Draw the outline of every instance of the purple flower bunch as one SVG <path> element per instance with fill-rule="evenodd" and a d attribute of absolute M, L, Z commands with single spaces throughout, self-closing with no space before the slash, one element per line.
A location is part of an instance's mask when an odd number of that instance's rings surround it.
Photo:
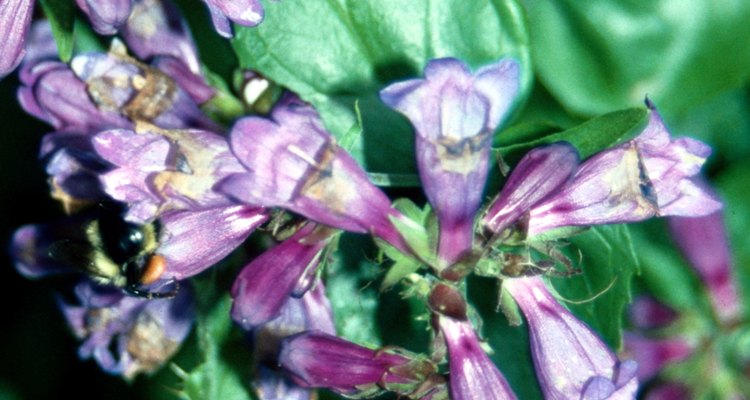
<path fill-rule="evenodd" d="M 32 278 L 64 273 L 76 275 L 75 302 L 60 301 L 74 334 L 82 339 L 80 357 L 94 359 L 108 372 L 129 378 L 156 370 L 173 355 L 190 330 L 195 314 L 189 279 L 215 266 L 246 243 L 249 236 L 268 221 L 286 223 L 284 230 L 269 224 L 274 242 L 240 269 L 231 286 L 231 319 L 251 335 L 258 365 L 255 385 L 259 398 L 312 398 L 310 388 L 324 388 L 347 397 L 373 397 L 388 391 L 409 399 L 515 399 L 514 391 L 486 350 L 477 314 L 467 299 L 466 277 L 473 273 L 498 279 L 527 321 L 534 366 L 542 394 L 549 399 L 630 399 L 638 389 L 637 363 L 619 359 L 598 335 L 557 301 L 541 261 L 520 256 L 508 249 L 536 248 L 569 232 L 560 228 L 642 221 L 656 216 L 697 217 L 714 214 L 722 205 L 699 181 L 699 170 L 711 151 L 705 144 L 689 138 L 673 139 L 652 103 L 648 124 L 636 137 L 582 160 L 572 144 L 560 142 L 532 149 L 514 166 L 499 193 L 485 203 L 485 186 L 493 160 L 492 141 L 496 132 L 511 115 L 521 88 L 521 67 L 510 57 L 473 70 L 455 57 L 428 61 L 422 78 L 393 83 L 379 92 L 382 101 L 412 122 L 419 177 L 437 227 L 434 235 L 395 204 L 327 130 L 315 109 L 291 93 L 284 93 L 267 116 L 244 116 L 227 131 L 200 109 L 216 92 L 204 80 L 192 40 L 169 3 L 147 0 L 108 2 L 78 1 L 97 31 L 108 35 L 120 29 L 124 44 L 116 39 L 107 53 L 79 53 L 68 63 L 59 62 L 48 47 L 50 30 L 36 25 L 20 73 L 19 101 L 27 112 L 49 123 L 55 131 L 43 136 L 40 155 L 48 173 L 52 193 L 69 215 L 57 222 L 20 227 L 13 238 L 12 250 L 19 273 Z M 403 277 L 423 301 L 433 333 L 431 354 L 420 354 L 394 346 L 374 348 L 338 336 L 321 271 L 343 232 L 370 235 L 392 260 L 417 266 Z M 0 8 L 0 30 L 12 33 L 2 53 L 5 74 L 20 63 L 30 15 L 31 2 L 7 1 Z M 230 36 L 229 22 L 256 25 L 264 17 L 259 1 L 207 1 L 218 31 Z M 707 278 L 721 303 L 736 301 L 721 275 Z M 731 319 L 737 310 L 725 309 L 725 317 Z"/>
<path fill-rule="evenodd" d="M 701 217 L 668 217 L 668 224 L 673 240 L 702 283 L 701 291 L 705 292 L 709 301 L 707 315 L 696 309 L 670 306 L 649 295 L 642 295 L 635 300 L 629 309 L 631 329 L 625 333 L 623 353 L 639 362 L 638 379 L 647 384 L 642 396 L 648 399 L 695 398 L 710 396 L 732 399 L 741 399 L 748 389 L 746 376 L 737 374 L 736 369 L 742 369 L 748 362 L 743 339 L 744 331 L 742 325 L 743 309 L 736 280 L 733 275 L 732 261 L 722 211 Z M 705 374 L 705 365 L 711 366 L 711 373 Z M 695 375 L 707 378 L 696 382 Z"/>

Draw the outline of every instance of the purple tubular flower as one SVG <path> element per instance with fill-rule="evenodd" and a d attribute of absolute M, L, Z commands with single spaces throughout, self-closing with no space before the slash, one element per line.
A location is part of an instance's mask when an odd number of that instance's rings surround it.
<path fill-rule="evenodd" d="M 722 322 L 730 322 L 740 317 L 742 304 L 740 300 L 737 286 L 732 274 L 732 261 L 722 211 L 702 217 L 695 218 L 679 217 L 668 218 L 668 222 L 673 239 L 688 261 L 698 274 L 707 287 L 716 313 Z"/>
<path fill-rule="evenodd" d="M 492 202 L 482 222 L 485 228 L 494 233 L 499 234 L 506 228 L 513 224 L 533 207 L 569 181 L 576 169 L 579 161 L 578 154 L 574 147 L 562 142 L 533 149 L 522 158 L 513 170 L 496 199 Z"/>
<path fill-rule="evenodd" d="M 480 205 L 488 170 L 492 137 L 494 130 L 506 115 L 519 90 L 519 65 L 513 60 L 505 59 L 477 70 L 473 75 L 460 60 L 450 58 L 431 60 L 425 67 L 425 78 L 406 81 L 393 84 L 381 91 L 380 97 L 389 106 L 399 111 L 410 119 L 416 130 L 416 146 L 417 162 L 423 187 L 428 199 L 435 209 L 440 223 L 440 234 L 438 252 L 442 259 L 449 264 L 458 260 L 463 253 L 472 247 L 474 216 Z"/>
<path fill-rule="evenodd" d="M 181 280 L 197 274 L 217 263 L 235 249 L 260 225 L 268 219 L 267 211 L 259 208 L 240 205 L 225 207 L 220 207 L 198 211 L 180 211 L 165 213 L 159 218 L 162 228 L 162 241 L 155 252 L 166 259 L 167 268 L 162 276 L 162 280 Z"/>
<path fill-rule="evenodd" d="M 659 339 L 646 337 L 639 334 L 631 333 L 625 333 L 623 353 L 638 362 L 638 371 L 637 376 L 640 381 L 645 381 L 659 373 L 666 365 L 684 360 L 694 353 L 695 345 L 688 342 L 685 338 L 679 337 L 661 338 Z"/>
<path fill-rule="evenodd" d="M 275 108 L 272 114 L 274 121 L 258 117 L 250 117 L 239 120 L 232 129 L 230 143 L 233 153 L 246 168 L 245 172 L 231 175 L 218 185 L 218 190 L 241 202 L 269 207 L 281 207 L 297 213 L 319 223 L 351 232 L 374 234 L 404 252 L 408 252 L 408 248 L 389 218 L 405 218 L 393 208 L 387 196 L 370 182 L 366 174 L 351 156 L 334 142 L 333 138 L 325 131 L 316 112 L 310 106 L 301 106 L 293 102 L 285 102 Z"/>
<path fill-rule="evenodd" d="M 582 322 L 577 319 L 556 301 L 549 292 L 540 276 L 527 277 L 503 280 L 503 288 L 508 291 L 520 307 L 528 322 L 533 360 L 542 391 L 546 399 L 634 399 L 638 387 L 635 362 L 631 361 L 620 362 L 610 349 Z"/>
<path fill-rule="evenodd" d="M 129 219 L 136 221 L 152 220 L 160 211 L 179 209 L 194 210 L 232 205 L 234 203 L 221 194 L 213 190 L 214 185 L 224 177 L 245 170 L 234 157 L 225 138 L 211 132 L 196 130 L 163 130 L 153 126 L 139 125 L 140 133 L 127 130 L 111 130 L 100 133 L 93 138 L 94 149 L 105 160 L 117 168 L 100 176 L 104 189 L 113 198 L 130 204 Z"/>
<path fill-rule="evenodd" d="M 119 291 L 110 290 L 85 282 L 76 286 L 76 294 L 80 305 L 60 304 L 70 326 L 77 337 L 84 340 L 79 349 L 79 356 L 84 359 L 93 358 L 107 372 L 130 379 L 134 378 L 137 374 L 154 372 L 171 358 L 190 331 L 194 317 L 192 305 L 192 296 L 189 290 L 183 289 L 174 298 L 149 300 L 126 296 Z"/>
<path fill-rule="evenodd" d="M 240 25 L 252 27 L 261 23 L 264 17 L 264 10 L 260 0 L 204 0 L 210 11 L 216 31 L 222 36 L 230 39 L 233 35 L 230 21 Z"/>
<path fill-rule="evenodd" d="M 75 0 L 78 6 L 88 17 L 94 30 L 98 33 L 104 35 L 114 35 L 118 30 L 127 20 L 130 15 L 132 7 L 131 0 Z"/>
<path fill-rule="evenodd" d="M 515 395 L 502 374 L 483 350 L 471 324 L 468 320 L 458 320 L 442 315 L 438 315 L 438 324 L 442 334 L 445 339 L 448 350 L 450 373 L 450 383 L 451 399 L 456 400 L 467 400 L 476 399 L 497 400 L 516 399 Z"/>
<path fill-rule="evenodd" d="M 701 142 L 687 138 L 672 140 L 657 111 L 652 108 L 649 123 L 640 135 L 627 143 L 596 154 L 581 165 L 570 183 L 556 194 L 531 210 L 528 234 L 533 235 L 558 227 L 602 224 L 639 221 L 655 216 L 700 216 L 712 213 L 721 208 L 721 203 L 708 191 L 700 187 L 695 180 L 701 166 L 710 152 L 710 148 Z"/>
<path fill-rule="evenodd" d="M 321 251 L 330 240 L 333 232 L 328 229 L 309 223 L 285 241 L 263 253 L 242 269 L 233 284 L 231 293 L 234 300 L 231 313 L 233 319 L 245 329 L 250 330 L 276 317 L 304 275 L 317 269 L 320 261 Z"/>
<path fill-rule="evenodd" d="M 317 331 L 307 331 L 289 337 L 283 341 L 279 359 L 280 365 L 291 373 L 293 380 L 303 387 L 312 387 L 327 388 L 344 396 L 367 395 L 374 394 L 383 389 L 399 391 L 399 388 L 410 388 L 422 382 L 426 376 L 434 373 L 434 366 L 426 360 L 419 359 L 405 352 L 389 348 L 374 350 L 352 343 L 332 335 Z"/>
<path fill-rule="evenodd" d="M 433 312 L 433 320 L 444 340 L 448 351 L 450 378 L 450 391 L 452 400 L 464 400 L 479 399 L 496 400 L 517 399 L 505 378 L 482 348 L 470 320 L 467 317 L 467 305 L 461 294 L 452 286 L 445 284 L 437 284 L 432 290 L 429 297 L 429 305 Z"/>
<path fill-rule="evenodd" d="M 139 58 L 145 60 L 155 56 L 172 56 L 180 60 L 195 74 L 200 74 L 201 67 L 195 44 L 186 24 L 178 8 L 169 0 L 133 0 L 133 7 L 129 18 L 121 30 L 121 34 L 131 51 Z"/>
<path fill-rule="evenodd" d="M 2 78 L 13 70 L 19 65 L 25 54 L 25 42 L 29 29 L 33 12 L 34 4 L 34 0 L 5 0 L 0 3 L 0 36 L 2 39 L 0 42 L 0 78 Z"/>

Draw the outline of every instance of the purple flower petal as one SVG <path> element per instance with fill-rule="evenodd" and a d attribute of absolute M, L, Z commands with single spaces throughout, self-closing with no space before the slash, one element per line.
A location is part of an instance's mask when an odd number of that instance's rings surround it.
<path fill-rule="evenodd" d="M 290 372 L 294 380 L 303 387 L 323 387 L 346 396 L 351 396 L 363 393 L 377 393 L 379 387 L 387 388 L 391 385 L 399 385 L 418 384 L 425 367 L 429 370 L 429 365 L 391 349 L 373 350 L 318 331 L 308 331 L 287 338 L 282 344 L 279 360 L 281 366 Z"/>
<path fill-rule="evenodd" d="M 118 30 L 127 20 L 130 15 L 132 7 L 131 0 L 75 0 L 78 6 L 88 17 L 94 30 L 98 33 L 104 35 L 114 35 Z"/>
<path fill-rule="evenodd" d="M 245 167 L 247 172 L 231 175 L 218 185 L 218 190 L 243 203 L 285 208 L 320 223 L 344 230 L 361 233 L 369 232 L 385 240 L 403 251 L 409 251 L 407 246 L 388 218 L 403 218 L 392 206 L 387 196 L 370 182 L 366 174 L 351 156 L 336 144 L 333 139 L 322 127 L 322 123 L 312 108 L 293 102 L 286 102 L 274 108 L 273 121 L 257 117 L 243 118 L 236 123 L 231 132 L 231 147 L 234 154 Z"/>
<path fill-rule="evenodd" d="M 176 5 L 169 0 L 133 0 L 132 13 L 120 33 L 131 51 L 141 59 L 147 60 L 153 57 L 162 55 L 175 57 L 180 60 L 195 74 L 199 74 L 201 70 L 200 63 L 195 44 L 185 21 Z"/>
<path fill-rule="evenodd" d="M 649 338 L 638 334 L 626 332 L 624 338 L 624 348 L 623 353 L 638 362 L 638 379 L 642 381 L 646 381 L 660 372 L 666 365 L 684 360 L 694 353 L 696 345 L 681 337 L 664 338 L 660 339 L 654 338 Z"/>
<path fill-rule="evenodd" d="M 34 0 L 4 0 L 0 5 L 0 36 L 2 39 L 0 42 L 0 78 L 4 77 L 19 65 L 25 54 L 24 45 L 29 29 L 34 6 Z"/>
<path fill-rule="evenodd" d="M 161 279 L 168 279 L 181 280 L 199 273 L 217 263 L 235 249 L 260 225 L 267 220 L 268 216 L 265 210 L 255 207 L 241 206 L 222 207 L 198 211 L 180 211 L 163 214 L 160 218 L 163 233 L 162 241 L 156 252 L 165 258 L 167 263 L 167 269 Z"/>
<path fill-rule="evenodd" d="M 513 170 L 496 199 L 492 203 L 483 220 L 484 227 L 492 232 L 499 234 L 506 228 L 517 221 L 521 216 L 569 181 L 578 165 L 578 153 L 572 146 L 566 143 L 559 143 L 533 149 L 522 158 Z"/>
<path fill-rule="evenodd" d="M 517 399 L 505 378 L 482 348 L 471 324 L 468 320 L 458 320 L 442 315 L 438 315 L 438 323 L 440 331 L 445 339 L 448 350 L 450 374 L 450 383 L 451 399 L 456 400 L 470 400 L 474 399 L 497 400 Z"/>
<path fill-rule="evenodd" d="M 192 306 L 192 295 L 188 289 L 183 289 L 173 299 L 159 299 L 149 300 L 122 295 L 120 291 L 107 290 L 85 282 L 76 287 L 76 294 L 80 305 L 61 303 L 62 309 L 74 333 L 83 341 L 79 349 L 79 357 L 84 358 L 94 358 L 105 371 L 131 379 L 141 373 L 151 373 L 166 363 L 177 350 L 190 331 L 194 317 Z"/>
<path fill-rule="evenodd" d="M 438 252 L 442 259 L 449 264 L 459 259 L 462 254 L 472 248 L 474 216 L 480 205 L 488 170 L 492 134 L 509 109 L 516 96 L 520 85 L 518 64 L 512 60 L 503 60 L 484 67 L 472 74 L 462 62 L 456 59 L 446 58 L 429 61 L 425 68 L 425 78 L 396 83 L 381 91 L 380 97 L 386 104 L 402 113 L 410 119 L 416 130 L 416 146 L 417 162 L 424 190 L 440 220 L 440 235 Z"/>
<path fill-rule="evenodd" d="M 540 276 L 508 279 L 503 281 L 503 288 L 509 292 L 521 309 L 528 323 L 533 361 L 543 394 L 548 399 L 564 399 L 579 398 L 584 395 L 595 397 L 606 386 L 597 381 L 603 378 L 611 382 L 618 399 L 634 398 L 638 387 L 638 383 L 632 370 L 632 364 L 621 363 L 594 332 L 559 304 L 548 291 Z M 625 365 L 627 371 L 623 376 L 619 376 L 620 365 Z"/>
<path fill-rule="evenodd" d="M 710 148 L 701 142 L 686 138 L 672 140 L 657 111 L 652 107 L 649 123 L 641 134 L 634 139 L 617 147 L 600 152 L 581 164 L 572 181 L 558 193 L 531 210 L 528 234 L 535 235 L 558 227 L 603 224 L 640 221 L 655 216 L 700 216 L 712 213 L 721 208 L 721 204 L 712 193 L 696 182 L 696 175 L 710 152 Z"/>
<path fill-rule="evenodd" d="M 213 22 L 218 33 L 225 37 L 232 38 L 232 30 L 229 21 L 245 26 L 255 26 L 261 23 L 264 17 L 264 10 L 262 4 L 257 0 L 204 0 L 208 7 L 211 13 Z"/>
<path fill-rule="evenodd" d="M 645 330 L 650 329 L 666 327 L 677 319 L 678 313 L 669 307 L 648 296 L 639 296 L 634 299 L 629 308 L 629 316 L 632 323 L 636 328 Z"/>
<path fill-rule="evenodd" d="M 326 234 L 324 229 L 317 228 L 315 224 L 308 224 L 282 243 L 266 251 L 241 270 L 233 285 L 231 293 L 234 300 L 231 313 L 233 319 L 241 325 L 244 329 L 249 330 L 274 318 L 278 315 L 282 307 L 287 301 L 300 280 L 306 272 L 316 270 L 322 250 L 332 237 L 330 233 Z"/>
<path fill-rule="evenodd" d="M 673 217 L 668 219 L 669 226 L 674 240 L 690 264 L 702 279 L 708 289 L 716 313 L 722 321 L 727 322 L 740 318 L 742 308 L 737 285 L 733 275 L 731 255 L 722 212 L 717 212 L 707 216 L 694 218 L 682 217 Z"/>

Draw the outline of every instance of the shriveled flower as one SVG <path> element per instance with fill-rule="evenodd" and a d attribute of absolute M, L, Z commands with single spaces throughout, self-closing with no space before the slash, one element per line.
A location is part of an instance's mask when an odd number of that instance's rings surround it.
<path fill-rule="evenodd" d="M 295 290 L 304 281 L 309 280 L 314 275 L 321 260 L 323 248 L 329 243 L 335 231 L 309 222 L 285 241 L 263 253 L 242 269 L 235 280 L 231 291 L 233 299 L 232 318 L 245 329 L 249 330 L 276 317 Z"/>
<path fill-rule="evenodd" d="M 743 311 L 736 281 L 733 277 L 731 254 L 722 212 L 717 212 L 706 216 L 697 218 L 679 217 L 674 217 L 667 219 L 673 239 L 689 263 L 695 270 L 701 278 L 707 289 L 714 307 L 714 311 L 721 321 L 728 323 L 738 319 Z"/>
<path fill-rule="evenodd" d="M 501 191 L 491 204 L 482 220 L 484 229 L 494 234 L 501 234 L 503 230 L 515 223 L 534 206 L 553 194 L 561 187 L 568 183 L 578 165 L 578 153 L 570 144 L 563 142 L 535 148 L 528 152 L 517 164 L 506 181 Z"/>
<path fill-rule="evenodd" d="M 383 390 L 390 390 L 405 395 L 417 388 L 429 376 L 435 373 L 435 367 L 426 359 L 396 348 L 369 349 L 329 334 L 317 331 L 307 331 L 290 337 L 283 342 L 279 359 L 281 366 L 291 373 L 295 382 L 304 387 L 312 387 L 325 388 L 346 396 L 372 396 Z"/>
<path fill-rule="evenodd" d="M 445 263 L 450 264 L 458 260 L 462 254 L 472 248 L 474 215 L 479 208 L 488 171 L 492 138 L 495 129 L 505 117 L 517 94 L 520 86 L 519 65 L 513 60 L 505 59 L 481 68 L 472 74 L 466 65 L 458 59 L 446 58 L 429 61 L 425 68 L 425 78 L 395 83 L 381 91 L 380 97 L 386 104 L 407 116 L 415 127 L 417 163 L 423 188 L 439 219 L 440 227 L 438 253 Z"/>
<path fill-rule="evenodd" d="M 640 221 L 655 216 L 700 216 L 712 213 L 721 208 L 721 204 L 712 194 L 701 187 L 696 181 L 696 176 L 711 150 L 708 146 L 696 140 L 688 138 L 672 139 L 657 111 L 649 104 L 651 111 L 649 122 L 644 131 L 634 139 L 614 148 L 600 152 L 581 164 L 571 182 L 545 201 L 533 208 L 530 213 L 528 234 L 532 236 L 558 227 L 603 224 Z"/>
<path fill-rule="evenodd" d="M 550 293 L 540 276 L 507 279 L 503 281 L 503 289 L 508 291 L 519 306 L 524 315 L 529 326 L 532 356 L 542 391 L 546 399 L 634 399 L 638 387 L 636 375 L 636 363 L 630 360 L 621 362 L 593 331 L 558 303 Z"/>
<path fill-rule="evenodd" d="M 374 234 L 406 253 L 408 248 L 389 218 L 406 218 L 393 208 L 387 196 L 370 182 L 365 172 L 347 152 L 337 145 L 329 133 L 325 131 L 317 114 L 312 108 L 289 97 L 276 106 L 272 114 L 273 120 L 256 117 L 249 117 L 239 120 L 232 129 L 230 142 L 233 153 L 245 167 L 246 172 L 229 175 L 217 189 L 244 203 L 285 208 L 322 224 L 353 232 Z"/>
<path fill-rule="evenodd" d="M 34 4 L 34 0 L 4 0 L 0 5 L 0 35 L 3 39 L 0 42 L 0 79 L 15 69 L 21 62 L 25 54 L 25 42 L 29 29 L 33 12 Z"/>
<path fill-rule="evenodd" d="M 142 63 L 128 56 L 124 46 L 114 40 L 109 53 L 85 53 L 72 58 L 71 68 L 79 79 L 85 83 L 87 92 L 98 108 L 106 111 L 119 113 L 134 122 L 147 122 L 166 129 L 199 128 L 218 131 L 219 127 L 202 113 L 194 99 L 174 79 L 158 69 Z"/>
<path fill-rule="evenodd" d="M 191 293 L 187 288 L 179 292 L 175 298 L 149 300 L 127 296 L 120 292 L 92 285 L 89 281 L 77 286 L 75 291 L 79 304 L 60 303 L 67 320 L 76 336 L 83 341 L 79 349 L 79 356 L 83 359 L 93 358 L 106 372 L 130 379 L 141 373 L 152 373 L 166 363 L 177 350 L 190 331 L 194 318 Z"/>
<path fill-rule="evenodd" d="M 261 23 L 264 17 L 264 11 L 263 6 L 259 0 L 204 0 L 209 9 L 215 29 L 222 36 L 229 38 L 233 37 L 233 32 L 230 21 L 239 25 L 252 27 Z"/>

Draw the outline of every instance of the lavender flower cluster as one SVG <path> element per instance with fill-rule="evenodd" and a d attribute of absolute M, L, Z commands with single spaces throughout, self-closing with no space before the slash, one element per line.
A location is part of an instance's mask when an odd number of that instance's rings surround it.
<path fill-rule="evenodd" d="M 563 141 L 531 149 L 512 169 L 499 193 L 485 203 L 485 186 L 493 160 L 492 139 L 518 101 L 521 69 L 517 60 L 505 58 L 473 71 L 459 58 L 436 58 L 426 65 L 421 78 L 392 83 L 379 92 L 382 103 L 404 115 L 414 128 L 416 160 L 421 184 L 438 226 L 436 237 L 400 210 L 327 130 L 315 109 L 292 93 L 283 93 L 267 116 L 255 115 L 238 118 L 228 130 L 207 116 L 200 108 L 216 94 L 202 73 L 194 43 L 175 6 L 160 0 L 76 1 L 98 34 L 120 34 L 107 53 L 79 53 L 68 64 L 58 60 L 48 23 L 30 24 L 32 1 L 9 0 L 0 5 L 0 30 L 8 36 L 0 45 L 0 69 L 5 75 L 20 64 L 18 99 L 25 110 L 55 129 L 43 137 L 40 154 L 48 172 L 51 194 L 69 214 L 58 222 L 20 227 L 13 238 L 12 250 L 18 271 L 31 279 L 65 272 L 79 275 L 74 302 L 61 301 L 61 309 L 81 342 L 80 357 L 95 359 L 105 371 L 129 378 L 158 369 L 173 356 L 189 333 L 195 317 L 190 279 L 219 263 L 283 210 L 293 215 L 285 238 L 245 264 L 231 286 L 231 317 L 240 328 L 255 334 L 259 356 L 272 368 L 262 367 L 255 385 L 259 398 L 312 398 L 312 388 L 323 388 L 348 397 L 372 397 L 388 392 L 414 399 L 513 399 L 517 397 L 501 371 L 514 366 L 493 364 L 486 352 L 480 327 L 467 297 L 466 278 L 473 273 L 496 278 L 521 311 L 528 327 L 535 372 L 545 399 L 631 399 L 647 374 L 632 360 L 620 360 L 594 331 L 559 303 L 540 260 L 506 251 L 510 248 L 540 248 L 569 232 L 566 228 L 641 221 L 655 217 L 694 217 L 716 215 L 722 204 L 700 179 L 700 170 L 711 149 L 695 139 L 671 137 L 654 105 L 647 101 L 650 116 L 646 127 L 634 138 L 582 160 L 574 146 Z M 402 278 L 415 287 L 429 314 L 433 333 L 431 354 L 418 354 L 392 345 L 374 349 L 338 337 L 320 269 L 344 232 L 369 235 L 395 260 L 408 260 L 421 268 Z M 231 22 L 253 26 L 264 18 L 259 2 L 206 0 L 218 33 L 231 37 Z M 111 231 L 100 217 L 113 202 L 123 209 L 114 246 L 100 235 Z M 718 299 L 735 296 L 719 276 L 707 282 L 723 294 Z M 737 310 L 720 308 L 730 320 Z"/>

